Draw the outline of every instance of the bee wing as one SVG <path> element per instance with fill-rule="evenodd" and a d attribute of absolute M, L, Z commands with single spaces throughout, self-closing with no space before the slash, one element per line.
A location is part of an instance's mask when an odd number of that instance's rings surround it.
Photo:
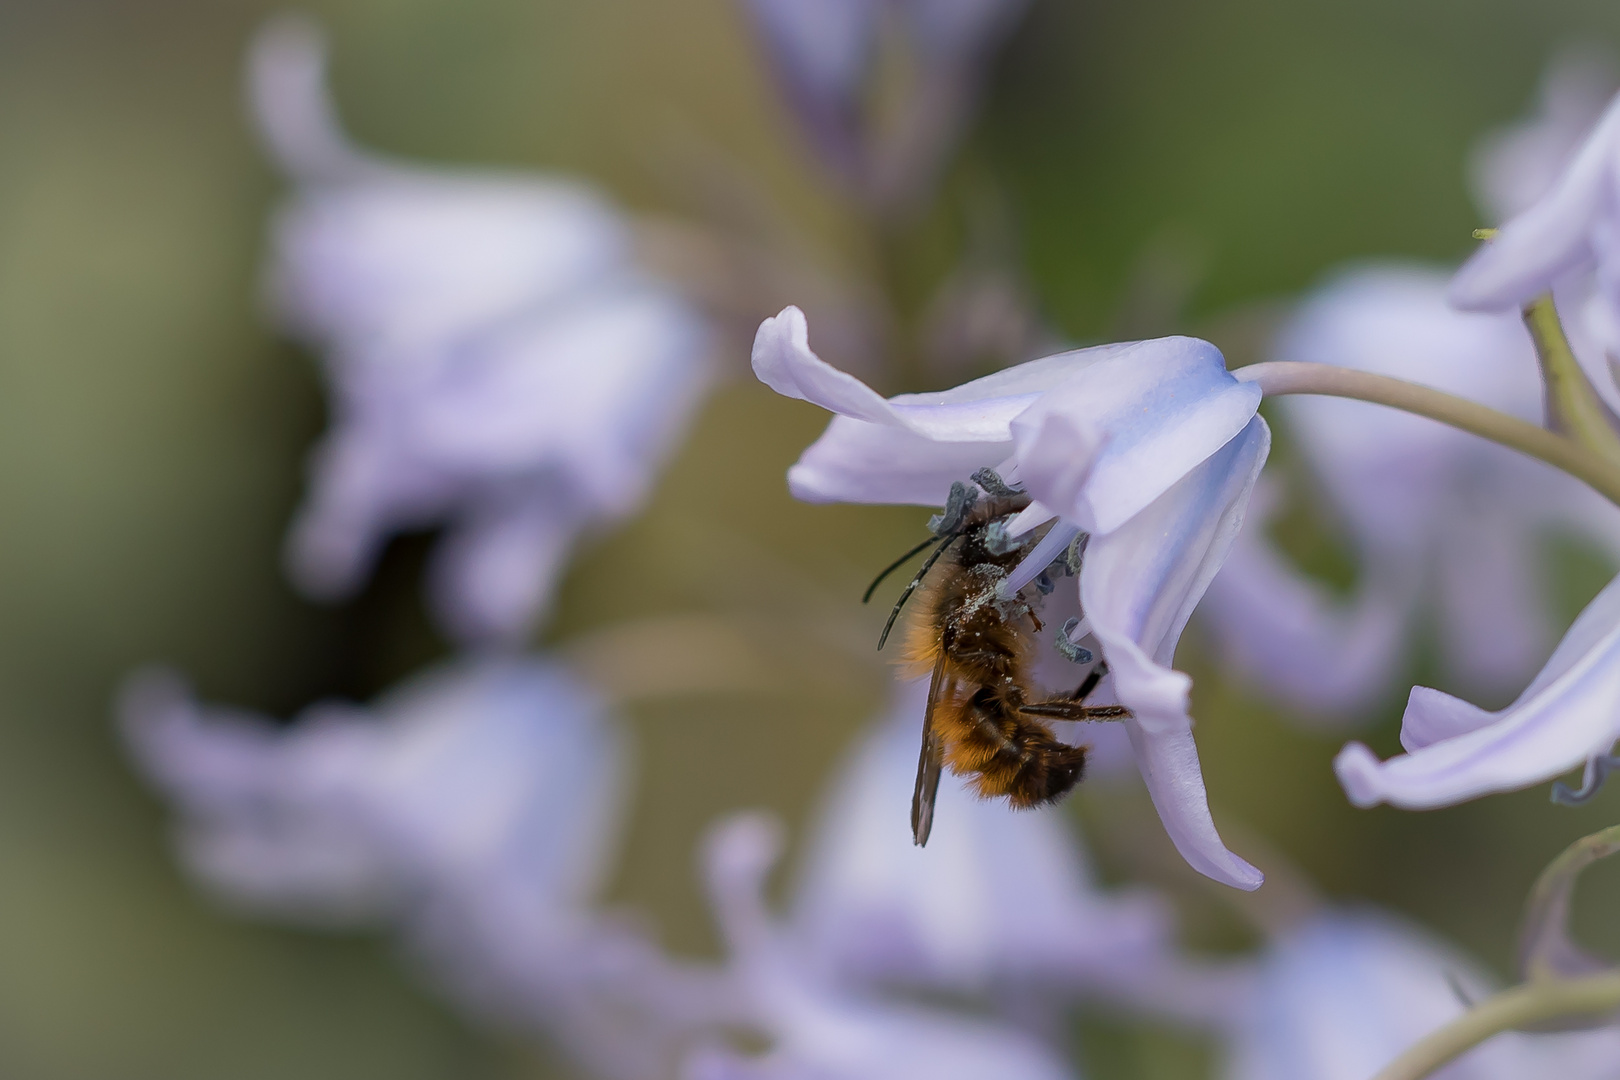
<path fill-rule="evenodd" d="M 911 811 L 911 823 L 915 845 L 924 847 L 930 835 L 935 802 L 943 765 L 943 741 L 934 729 L 933 721 L 935 709 L 942 689 L 949 693 L 954 689 L 954 681 L 944 678 L 945 655 L 942 649 L 932 675 L 923 723 L 922 740 Z"/>

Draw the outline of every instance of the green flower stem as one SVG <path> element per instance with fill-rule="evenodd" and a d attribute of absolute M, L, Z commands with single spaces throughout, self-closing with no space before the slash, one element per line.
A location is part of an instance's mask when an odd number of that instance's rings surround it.
<path fill-rule="evenodd" d="M 1316 363 L 1280 361 L 1249 365 L 1232 372 L 1238 380 L 1257 383 L 1265 395 L 1306 394 L 1341 397 L 1381 404 L 1435 420 L 1533 456 L 1582 480 L 1616 505 L 1620 505 L 1620 466 L 1569 438 L 1485 406 L 1426 386 L 1376 374 Z"/>
<path fill-rule="evenodd" d="M 1523 317 L 1534 343 L 1542 373 L 1550 426 L 1588 449 L 1612 462 L 1620 462 L 1620 437 L 1610 424 L 1607 410 L 1576 360 L 1563 329 L 1551 295 L 1544 295 L 1525 307 Z"/>
<path fill-rule="evenodd" d="M 1419 1041 L 1379 1072 L 1372 1080 L 1421 1080 L 1463 1053 L 1496 1034 L 1564 1017 L 1601 1016 L 1620 1008 L 1620 972 L 1611 972 L 1577 979 L 1545 979 L 1524 983 L 1484 1000 L 1453 1021 Z"/>

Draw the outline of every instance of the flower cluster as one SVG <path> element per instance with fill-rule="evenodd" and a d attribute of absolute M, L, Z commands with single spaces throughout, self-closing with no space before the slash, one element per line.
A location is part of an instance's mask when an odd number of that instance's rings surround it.
<path fill-rule="evenodd" d="M 634 264 L 628 222 L 599 192 L 569 179 L 423 168 L 394 162 L 349 145 L 325 96 L 322 45 L 314 29 L 299 20 L 282 20 L 260 34 L 251 61 L 253 100 L 267 147 L 298 187 L 274 221 L 268 288 L 277 321 L 321 352 L 332 393 L 333 427 L 314 454 L 309 494 L 288 538 L 288 569 L 294 581 L 313 598 L 342 598 L 361 588 L 386 538 L 400 530 L 445 526 L 433 573 L 434 605 L 448 631 L 467 644 L 519 645 L 542 617 L 578 533 L 624 518 L 637 508 L 710 383 L 709 332 L 701 312 Z"/>
<path fill-rule="evenodd" d="M 592 1074 L 619 1080 L 1057 1079 L 1072 1075 L 1060 1036 L 1068 1010 L 1104 1010 L 1211 1040 L 1230 1080 L 1363 1079 L 1494 989 L 1470 959 L 1392 914 L 1314 899 L 1259 917 L 1260 946 L 1243 954 L 1189 949 L 1166 888 L 1105 884 L 1068 820 L 1049 805 L 1020 814 L 949 776 L 938 789 L 934 843 L 905 829 L 907 801 L 925 787 L 944 673 L 892 685 L 886 713 L 859 735 L 812 818 L 783 909 L 765 899 L 788 832 L 766 813 L 731 813 L 711 827 L 699 858 L 725 955 L 708 961 L 669 954 L 643 922 L 606 901 L 633 771 L 623 681 L 528 646 L 579 536 L 634 514 L 714 381 L 712 313 L 638 261 L 629 217 L 591 186 L 558 177 L 428 168 L 384 159 L 349 142 L 326 95 L 323 44 L 309 23 L 282 19 L 262 31 L 249 58 L 253 103 L 266 146 L 295 189 L 273 221 L 267 287 L 273 318 L 321 356 L 333 415 L 288 542 L 287 572 L 307 595 L 335 601 L 358 591 L 395 533 L 441 527 L 430 584 L 435 612 L 457 655 L 365 705 L 320 702 L 287 723 L 199 702 L 177 674 L 149 671 L 128 682 L 119 711 L 130 756 L 175 809 L 180 859 L 202 886 L 239 913 L 322 926 L 384 928 L 457 1006 L 490 1023 L 544 1034 Z M 1578 534 L 1620 560 L 1618 511 L 1579 481 L 1620 476 L 1620 98 L 1601 111 L 1582 68 L 1550 82 L 1541 119 L 1492 141 L 1480 157 L 1485 201 L 1513 216 L 1457 273 L 1394 263 L 1344 270 L 1292 312 L 1263 363 L 1233 372 L 1211 342 L 1180 335 L 1056 351 L 941 391 L 885 396 L 812 351 L 807 317 L 793 305 L 759 324 L 750 359 L 760 383 L 833 415 L 785 477 L 802 501 L 937 507 L 935 557 L 949 551 L 977 499 L 1009 507 L 973 540 L 999 558 L 968 606 L 1017 624 L 1031 679 L 1053 697 L 1030 701 L 1005 662 L 953 704 L 999 754 L 1029 759 L 1028 731 L 1091 748 L 1091 773 L 1137 773 L 1172 847 L 1195 872 L 1248 893 L 1266 880 L 1218 832 L 1194 733 L 1192 677 L 1175 667 L 1182 634 L 1202 600 L 1217 649 L 1244 675 L 1310 715 L 1360 716 L 1398 680 L 1425 618 L 1438 628 L 1446 675 L 1491 692 L 1529 681 L 1515 702 L 1493 713 L 1426 686 L 1411 690 L 1395 759 L 1351 742 L 1334 764 L 1351 802 L 1427 808 L 1542 782 L 1584 766 L 1583 798 L 1620 759 L 1620 578 L 1589 604 L 1534 676 L 1553 639 L 1535 547 L 1548 528 Z M 885 230 L 922 197 L 966 121 L 985 64 L 1024 8 L 1021 0 L 746 0 L 767 59 L 810 143 Z M 1289 487 L 1264 471 L 1273 441 L 1261 400 L 1299 392 L 1341 397 L 1275 405 L 1358 567 L 1353 589 L 1340 596 L 1294 567 L 1266 531 Z M 1604 1030 L 1486 1040 L 1435 1076 L 1608 1076 L 1620 1035 Z M 915 61 L 899 117 L 885 115 L 871 90 L 896 40 Z M 1516 312 L 1569 311 L 1575 360 L 1562 369 Z M 1597 429 L 1573 423 L 1563 402 L 1586 392 Z"/>
<path fill-rule="evenodd" d="M 1540 783 L 1578 767 L 1585 769 L 1581 791 L 1590 796 L 1601 778 L 1620 728 L 1620 682 L 1616 681 L 1617 642 L 1620 638 L 1620 584 L 1613 583 L 1588 605 L 1523 692 L 1505 709 L 1489 711 L 1428 687 L 1414 688 L 1402 722 L 1402 744 L 1407 753 L 1382 764 L 1364 745 L 1350 744 L 1335 764 L 1348 795 L 1360 806 L 1386 802 L 1410 808 L 1429 808 Z M 1550 295 L 1560 310 L 1577 312 L 1571 335 L 1574 354 L 1611 421 L 1620 395 L 1611 370 L 1619 341 L 1611 329 L 1620 300 L 1615 284 L 1620 278 L 1612 242 L 1620 162 L 1620 100 L 1607 106 L 1586 138 L 1540 197 L 1521 209 L 1456 273 L 1447 294 L 1454 305 L 1467 311 L 1508 312 Z M 1615 533 L 1612 515 L 1605 514 L 1600 523 L 1611 543 Z M 1557 122 L 1560 111 L 1549 108 L 1548 124 Z"/>

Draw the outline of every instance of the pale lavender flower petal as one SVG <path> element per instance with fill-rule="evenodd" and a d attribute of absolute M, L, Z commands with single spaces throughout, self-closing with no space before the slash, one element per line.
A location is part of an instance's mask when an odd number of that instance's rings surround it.
<path fill-rule="evenodd" d="M 803 313 L 791 307 L 763 323 L 754 343 L 753 364 L 760 379 L 783 395 L 816 403 L 838 415 L 825 434 L 807 450 L 788 477 L 795 496 L 815 501 L 940 503 L 951 484 L 979 467 L 997 465 L 1016 451 L 1021 468 L 1041 470 L 1042 501 L 1087 528 L 1107 530 L 1138 510 L 1242 429 L 1258 407 L 1259 389 L 1232 379 L 1214 347 L 1187 337 L 1099 346 L 1035 360 L 942 392 L 899 395 L 888 400 L 813 354 Z"/>
<path fill-rule="evenodd" d="M 1577 534 L 1620 556 L 1620 530 L 1613 507 L 1571 478 L 1503 447 L 1410 414 L 1332 398 L 1297 397 L 1274 405 L 1308 463 L 1315 483 L 1359 563 L 1358 581 L 1341 600 L 1297 569 L 1257 529 L 1245 532 L 1204 609 L 1222 630 L 1218 639 L 1232 664 L 1322 719 L 1346 714 L 1389 690 L 1404 661 L 1409 633 L 1425 603 L 1436 610 L 1446 670 L 1480 689 L 1495 691 L 1521 684 L 1554 642 L 1537 545 L 1549 529 Z M 1532 346 L 1516 314 L 1460 314 L 1446 304 L 1444 272 L 1429 267 L 1393 264 L 1363 267 L 1339 274 L 1307 300 L 1283 329 L 1271 353 L 1276 359 L 1325 363 L 1417 381 L 1532 421 L 1540 419 L 1541 391 Z"/>
<path fill-rule="evenodd" d="M 1382 913 L 1329 910 L 1282 934 L 1260 959 L 1256 991 L 1248 1001 L 1247 1016 L 1231 1034 L 1222 1075 L 1229 1080 L 1366 1080 L 1415 1042 L 1465 1011 L 1457 988 L 1477 1001 L 1495 988 L 1472 960 L 1421 930 Z M 1525 1077 L 1595 1078 L 1611 1074 L 1620 1036 L 1610 1031 L 1562 1036 L 1503 1034 L 1485 1042 L 1431 1075 L 1438 1080 L 1518 1080 Z"/>
<path fill-rule="evenodd" d="M 796 891 L 793 924 L 795 939 L 816 962 L 844 980 L 911 983 L 972 993 L 1033 979 L 1041 984 L 1118 995 L 1126 983 L 1143 980 L 1170 961 L 1173 949 L 1170 913 L 1161 898 L 1140 890 L 1104 891 L 1097 887 L 1079 841 L 1052 810 L 1017 812 L 1001 802 L 978 799 L 957 778 L 945 777 L 938 795 L 935 834 L 926 849 L 914 846 L 908 824 L 927 680 L 898 687 L 892 712 L 864 739 L 823 801 Z"/>
<path fill-rule="evenodd" d="M 1620 98 L 1610 104 L 1586 141 L 1546 196 L 1500 227 L 1499 233 L 1466 263 L 1453 280 L 1450 295 L 1454 303 L 1467 310 L 1500 310 L 1516 307 L 1549 290 L 1564 275 L 1594 260 L 1593 229 L 1602 216 L 1614 213 L 1616 156 L 1620 151 Z"/>
<path fill-rule="evenodd" d="M 624 741 L 602 703 L 562 669 L 551 663 L 504 660 L 460 663 L 414 678 L 369 707 L 313 706 L 288 727 L 238 711 L 200 705 L 174 676 L 153 673 L 130 681 L 121 715 L 129 747 L 148 777 L 177 807 L 181 853 L 191 874 L 233 908 L 296 922 L 390 928 L 416 962 L 453 1001 L 482 1022 L 543 1032 L 596 1075 L 616 1080 L 661 1078 L 695 1033 L 732 1020 L 738 1014 L 729 981 L 713 970 L 671 961 L 628 925 L 590 909 L 614 850 L 623 791 Z"/>
<path fill-rule="evenodd" d="M 1414 688 L 1403 723 L 1403 740 L 1410 752 L 1381 763 L 1365 746 L 1352 742 L 1338 756 L 1334 767 L 1352 802 L 1365 806 L 1385 802 L 1411 809 L 1445 806 L 1485 794 L 1517 789 L 1550 779 L 1608 751 L 1620 734 L 1620 582 L 1618 578 L 1593 600 L 1574 623 L 1545 666 L 1515 703 L 1491 713 L 1425 687 Z"/>
<path fill-rule="evenodd" d="M 547 911 L 578 907 L 594 894 L 612 848 L 623 768 L 621 740 L 596 698 L 556 667 L 536 662 L 468 662 L 421 676 L 385 696 L 374 708 L 315 705 L 290 728 L 239 711 L 199 706 L 173 675 L 148 675 L 132 681 L 124 697 L 121 720 L 132 751 L 150 780 L 176 803 L 182 822 L 182 850 L 191 869 L 213 890 L 240 906 L 293 918 L 368 920 L 406 916 L 412 902 L 446 879 L 517 891 L 541 918 Z"/>
<path fill-rule="evenodd" d="M 533 490 L 520 493 L 506 505 L 491 501 L 471 512 L 441 539 L 431 566 L 430 591 L 440 616 L 453 635 L 462 640 L 516 639 L 527 631 L 533 612 L 549 608 L 555 583 L 559 581 L 577 535 L 584 529 L 590 515 L 566 489 L 543 502 Z"/>
<path fill-rule="evenodd" d="M 755 347 L 755 371 L 781 393 L 822 404 L 840 415 L 788 475 L 795 494 L 816 500 L 889 501 L 906 494 L 939 505 L 964 465 L 998 466 L 1025 486 L 1041 511 L 1020 517 L 1021 531 L 1057 514 L 1067 535 L 1089 526 L 1095 530 L 1080 582 L 1081 603 L 1111 671 L 1113 692 L 1137 717 L 1126 722 L 1135 756 L 1177 846 L 1199 871 L 1242 888 L 1258 887 L 1261 874 L 1225 849 L 1210 819 L 1187 714 L 1188 678 L 1168 667 L 1187 619 L 1228 550 L 1269 447 L 1269 431 L 1256 415 L 1260 391 L 1229 376 L 1219 352 L 1206 343 L 1180 337 L 1097 347 L 1033 361 L 941 393 L 905 395 L 885 400 L 810 352 L 802 315 L 790 309 L 762 326 Z M 1040 545 L 1004 583 L 1015 590 L 1042 570 L 1049 554 Z"/>
<path fill-rule="evenodd" d="M 1510 218 L 1531 206 L 1551 189 L 1602 114 L 1620 84 L 1612 55 L 1586 44 L 1571 47 L 1553 58 L 1539 84 L 1534 116 L 1487 134 L 1473 151 L 1470 171 L 1477 202 L 1497 223 Z"/>
<path fill-rule="evenodd" d="M 1092 539 L 1080 577 L 1081 601 L 1111 672 L 1114 694 L 1133 711 L 1125 723 L 1151 796 L 1177 848 L 1194 868 L 1217 880 L 1245 889 L 1257 888 L 1263 879 L 1259 871 L 1226 849 L 1212 822 L 1192 734 L 1188 700 L 1191 678 L 1170 668 L 1181 632 L 1240 529 L 1250 492 L 1269 451 L 1270 437 L 1265 422 L 1256 416 L 1242 433 L 1119 529 Z"/>
<path fill-rule="evenodd" d="M 1009 1080 L 1057 1080 L 1070 1074 L 1052 1052 L 1028 1036 L 955 1013 L 895 1003 L 853 992 L 825 979 L 764 909 L 763 880 L 780 848 L 780 833 L 769 820 L 745 815 L 724 821 L 710 833 L 706 862 L 711 896 L 730 955 L 730 967 L 752 1012 L 752 1021 L 771 1039 L 771 1050 L 753 1057 L 716 1044 L 699 1048 L 689 1059 L 684 1075 L 692 1080 L 729 1080 L 742 1077 L 804 1080 L 972 1080 L 992 1076 Z"/>
<path fill-rule="evenodd" d="M 1227 372 L 1222 354 L 1209 343 L 1193 338 L 1169 337 L 1106 350 L 1032 403 L 1011 425 L 1023 482 L 1042 503 L 1083 530 L 1105 534 L 1121 526 L 1236 436 L 1255 415 L 1261 396 L 1258 386 L 1238 382 Z"/>
<path fill-rule="evenodd" d="M 314 456 L 310 494 L 289 537 L 288 570 L 296 584 L 316 598 L 342 598 L 361 587 L 379 548 L 397 531 L 445 524 L 460 541 L 436 572 L 436 610 L 458 638 L 477 645 L 520 642 L 544 611 L 569 542 L 583 530 L 620 520 L 639 504 L 712 379 L 706 321 L 672 290 L 646 277 L 631 260 L 629 223 L 607 200 L 583 185 L 550 177 L 439 169 L 395 163 L 350 147 L 324 94 L 320 38 L 308 24 L 283 22 L 269 27 L 255 45 L 252 65 L 255 102 L 268 144 L 299 187 L 277 218 L 269 285 L 282 323 L 323 351 L 333 394 L 333 428 Z M 493 519 L 525 527 L 489 531 Z M 554 510 L 550 528 L 536 519 Z"/>

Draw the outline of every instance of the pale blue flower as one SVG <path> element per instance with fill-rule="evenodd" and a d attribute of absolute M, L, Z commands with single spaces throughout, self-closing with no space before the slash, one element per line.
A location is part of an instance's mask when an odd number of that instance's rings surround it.
<path fill-rule="evenodd" d="M 200 705 L 176 676 L 154 672 L 132 680 L 123 698 L 122 723 L 132 751 L 146 776 L 173 801 L 180 815 L 179 841 L 185 863 L 210 889 L 236 906 L 300 920 L 361 924 L 410 916 L 412 905 L 436 888 L 497 889 L 520 898 L 539 917 L 583 908 L 595 894 L 613 851 L 625 769 L 623 737 L 597 697 L 554 664 L 516 660 L 465 662 L 421 674 L 367 707 L 333 702 L 310 706 L 289 726 L 240 710 Z"/>
<path fill-rule="evenodd" d="M 710 833 L 705 860 L 711 897 L 728 952 L 728 968 L 750 1025 L 768 1038 L 769 1050 L 751 1054 L 715 1040 L 699 1046 L 688 1059 L 682 1075 L 688 1080 L 984 1080 L 1061 1080 L 1072 1075 L 1057 1056 L 1039 1041 L 1015 1030 L 945 1010 L 895 1002 L 858 991 L 826 977 L 810 954 L 768 913 L 763 900 L 764 879 L 780 849 L 780 832 L 769 819 L 744 815 L 720 823 Z"/>
<path fill-rule="evenodd" d="M 179 850 L 186 868 L 211 894 L 236 911 L 306 924 L 387 929 L 446 993 L 474 1016 L 503 1026 L 540 1030 L 597 1074 L 617 1080 L 661 1079 L 690 1033 L 730 1014 L 729 990 L 710 972 L 672 962 L 630 927 L 592 910 L 616 849 L 626 770 L 624 737 L 603 702 L 558 665 L 543 661 L 460 662 L 417 676 L 367 707 L 331 703 L 311 706 L 287 726 L 244 711 L 198 704 L 176 676 L 154 672 L 132 680 L 123 696 L 121 722 L 139 769 L 175 809 Z"/>
<path fill-rule="evenodd" d="M 1587 57 L 1553 68 L 1543 88 L 1539 115 L 1488 143 L 1479 168 L 1492 171 L 1478 184 L 1491 208 L 1509 216 L 1498 232 L 1458 271 L 1450 290 L 1451 301 L 1465 310 L 1516 310 L 1545 292 L 1554 294 L 1576 357 L 1610 410 L 1620 410 L 1620 389 L 1613 378 L 1613 358 L 1620 355 L 1620 136 L 1620 97 L 1599 108 L 1597 94 L 1614 88 L 1614 76 Z"/>
<path fill-rule="evenodd" d="M 1216 630 L 1213 637 L 1234 667 L 1307 713 L 1352 715 L 1389 692 L 1407 666 L 1419 618 L 1431 612 L 1445 671 L 1464 685 L 1496 693 L 1522 684 L 1550 650 L 1555 636 L 1540 545 L 1550 532 L 1579 536 L 1620 558 L 1620 518 L 1611 505 L 1574 479 L 1504 447 L 1408 413 L 1330 397 L 1289 397 L 1274 403 L 1303 458 L 1322 512 L 1358 562 L 1355 586 L 1342 596 L 1299 571 L 1257 527 L 1243 531 L 1201 610 Z M 1459 313 L 1445 303 L 1446 274 L 1422 265 L 1386 264 L 1343 272 L 1306 300 L 1277 336 L 1272 359 L 1317 362 L 1398 377 L 1476 401 L 1532 422 L 1540 422 L 1542 394 L 1533 347 L 1516 313 Z M 1261 501 L 1265 518 L 1278 493 L 1271 489 Z"/>
<path fill-rule="evenodd" d="M 1238 1025 L 1230 1033 L 1222 1076 L 1229 1080 L 1367 1080 L 1416 1041 L 1464 1013 L 1466 1002 L 1485 998 L 1495 987 L 1471 959 L 1417 927 L 1375 911 L 1327 910 L 1282 933 L 1264 951 L 1258 962 L 1257 982 Z M 1555 1036 L 1510 1033 L 1498 1035 L 1430 1075 L 1435 1080 L 1524 1080 L 1531 1077 L 1594 1080 L 1610 1077 L 1620 1048 L 1620 1034 L 1605 1032 Z"/>
<path fill-rule="evenodd" d="M 1078 608 L 1111 673 L 1103 691 L 1133 711 L 1123 723 L 1156 806 L 1179 850 L 1199 872 L 1246 889 L 1260 885 L 1260 872 L 1227 850 L 1211 819 L 1188 714 L 1189 677 L 1170 668 L 1181 632 L 1241 525 L 1250 490 L 1269 450 L 1269 431 L 1256 414 L 1260 390 L 1231 378 L 1217 349 L 1193 338 L 1172 338 L 1079 350 L 1035 360 L 940 393 L 908 394 L 886 400 L 858 380 L 826 364 L 810 350 L 804 316 L 792 307 L 761 325 L 752 354 L 755 374 L 779 393 L 813 402 L 838 415 L 788 473 L 791 492 L 806 500 L 943 505 L 951 484 L 986 466 L 1025 486 L 1034 502 L 1011 527 L 1018 534 L 1058 519 L 1006 584 L 1013 592 L 1034 579 L 1083 530 L 1091 534 L 1078 587 Z"/>
<path fill-rule="evenodd" d="M 1144 890 L 1104 891 L 1096 884 L 1080 842 L 1054 809 L 1016 812 L 1004 803 L 976 798 L 959 779 L 946 777 L 937 796 L 937 829 L 926 849 L 914 846 L 908 821 L 927 685 L 926 680 L 898 685 L 892 710 L 863 740 L 823 798 L 795 895 L 792 927 L 809 955 L 843 978 L 866 982 L 905 982 L 977 993 L 1010 983 L 1029 982 L 1104 990 L 1165 962 L 1172 949 L 1173 927 L 1166 902 Z"/>
<path fill-rule="evenodd" d="M 288 567 L 295 582 L 313 597 L 345 597 L 361 587 L 381 546 L 397 531 L 443 525 L 447 530 L 432 569 L 435 610 L 457 639 L 475 643 L 520 641 L 544 612 L 569 552 L 581 531 L 623 519 L 638 507 L 711 381 L 707 324 L 676 292 L 639 271 L 632 257 L 629 221 L 597 192 L 555 177 L 442 169 L 398 163 L 350 146 L 325 95 L 321 39 L 302 21 L 270 25 L 255 42 L 251 67 L 254 102 L 267 145 L 297 187 L 276 218 L 268 286 L 278 319 L 322 352 L 332 396 L 332 428 L 314 454 L 310 491 L 289 538 Z"/>
<path fill-rule="evenodd" d="M 1620 579 L 1614 580 L 1587 606 L 1541 671 L 1513 704 L 1493 713 L 1428 687 L 1414 687 L 1403 720 L 1401 741 L 1407 752 L 1381 763 L 1362 743 L 1349 743 L 1335 761 L 1335 769 L 1351 800 L 1362 807 L 1384 802 L 1414 810 L 1449 805 L 1486 794 L 1519 789 L 1548 780 L 1607 754 L 1620 734 Z"/>

